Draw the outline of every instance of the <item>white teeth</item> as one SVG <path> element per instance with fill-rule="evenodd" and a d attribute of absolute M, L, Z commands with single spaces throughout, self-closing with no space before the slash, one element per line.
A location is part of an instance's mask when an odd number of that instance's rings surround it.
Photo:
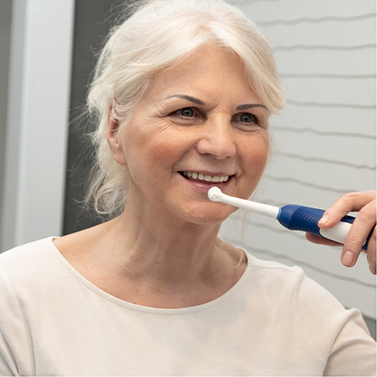
<path fill-rule="evenodd" d="M 186 171 L 182 172 L 182 173 L 185 177 L 202 180 L 209 182 L 226 182 L 229 178 L 229 176 L 217 176 L 205 175 L 201 173 L 192 172 Z"/>

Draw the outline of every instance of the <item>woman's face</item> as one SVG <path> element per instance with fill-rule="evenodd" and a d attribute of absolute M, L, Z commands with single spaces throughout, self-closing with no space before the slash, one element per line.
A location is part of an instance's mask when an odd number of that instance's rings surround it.
<path fill-rule="evenodd" d="M 243 67 L 236 57 L 219 48 L 208 48 L 199 50 L 172 68 L 164 71 L 154 77 L 149 89 L 137 105 L 128 124 L 121 125 L 118 133 L 113 132 L 116 125 L 111 120 L 108 138 L 115 159 L 120 163 L 128 166 L 130 181 L 129 201 L 143 214 L 170 216 L 173 220 L 201 224 L 219 223 L 237 209 L 224 204 L 211 202 L 206 195 L 210 187 L 217 186 L 226 194 L 244 198 L 248 198 L 257 186 L 265 166 L 268 153 L 269 141 L 267 128 L 269 113 L 247 82 L 245 78 Z"/>

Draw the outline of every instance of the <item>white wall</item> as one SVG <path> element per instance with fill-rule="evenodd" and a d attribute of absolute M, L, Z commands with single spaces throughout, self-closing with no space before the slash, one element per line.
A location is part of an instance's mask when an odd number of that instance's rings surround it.
<path fill-rule="evenodd" d="M 74 0 L 13 0 L 12 18 L 9 83 L 5 158 L 0 237 L 0 252 L 17 245 L 51 235 L 60 235 L 62 226 L 65 181 L 66 147 L 68 127 L 68 119 L 72 41 L 74 10 Z"/>
<path fill-rule="evenodd" d="M 282 115 L 272 118 L 270 123 L 276 142 L 275 161 L 270 165 L 253 200 L 280 206 L 287 204 L 300 204 L 324 209 L 331 205 L 340 195 L 346 192 L 375 189 L 376 178 L 375 173 L 375 106 L 376 102 L 375 79 L 376 74 L 375 49 L 376 4 L 374 0 L 266 0 L 260 1 L 244 0 L 239 3 L 239 7 L 258 24 L 271 43 L 285 92 L 287 104 Z M 239 213 L 221 229 L 223 237 L 245 247 L 258 258 L 278 261 L 285 264 L 301 266 L 307 274 L 331 291 L 346 307 L 356 307 L 369 317 L 376 318 L 376 287 L 374 275 L 370 274 L 364 253 L 354 268 L 348 269 L 340 264 L 341 249 L 308 244 L 303 234 L 287 231 L 276 222 L 257 215 L 251 215 L 247 223 L 244 241 L 240 243 L 243 214 Z"/>

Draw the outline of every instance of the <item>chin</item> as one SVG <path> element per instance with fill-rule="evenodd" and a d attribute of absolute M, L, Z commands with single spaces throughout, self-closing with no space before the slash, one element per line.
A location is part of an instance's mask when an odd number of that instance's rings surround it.
<path fill-rule="evenodd" d="M 195 206 L 186 211 L 184 218 L 189 222 L 194 224 L 203 225 L 216 225 L 220 224 L 224 221 L 233 213 L 238 209 L 222 203 L 212 203 L 204 203 Z"/>

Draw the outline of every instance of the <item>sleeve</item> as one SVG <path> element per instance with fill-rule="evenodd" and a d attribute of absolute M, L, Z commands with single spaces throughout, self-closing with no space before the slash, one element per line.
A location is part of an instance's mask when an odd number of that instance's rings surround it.
<path fill-rule="evenodd" d="M 376 376 L 376 344 L 369 332 L 360 312 L 356 309 L 346 310 L 334 296 L 318 284 L 309 278 L 300 270 L 293 302 L 296 321 L 302 335 L 318 358 L 322 361 L 324 368 L 324 375 L 329 376 L 335 375 L 350 376 Z"/>
<path fill-rule="evenodd" d="M 35 375 L 31 355 L 32 355 L 30 338 L 28 340 L 28 331 L 22 316 L 20 306 L 15 294 L 13 287 L 5 268 L 0 260 L 0 376 L 8 376 Z"/>

